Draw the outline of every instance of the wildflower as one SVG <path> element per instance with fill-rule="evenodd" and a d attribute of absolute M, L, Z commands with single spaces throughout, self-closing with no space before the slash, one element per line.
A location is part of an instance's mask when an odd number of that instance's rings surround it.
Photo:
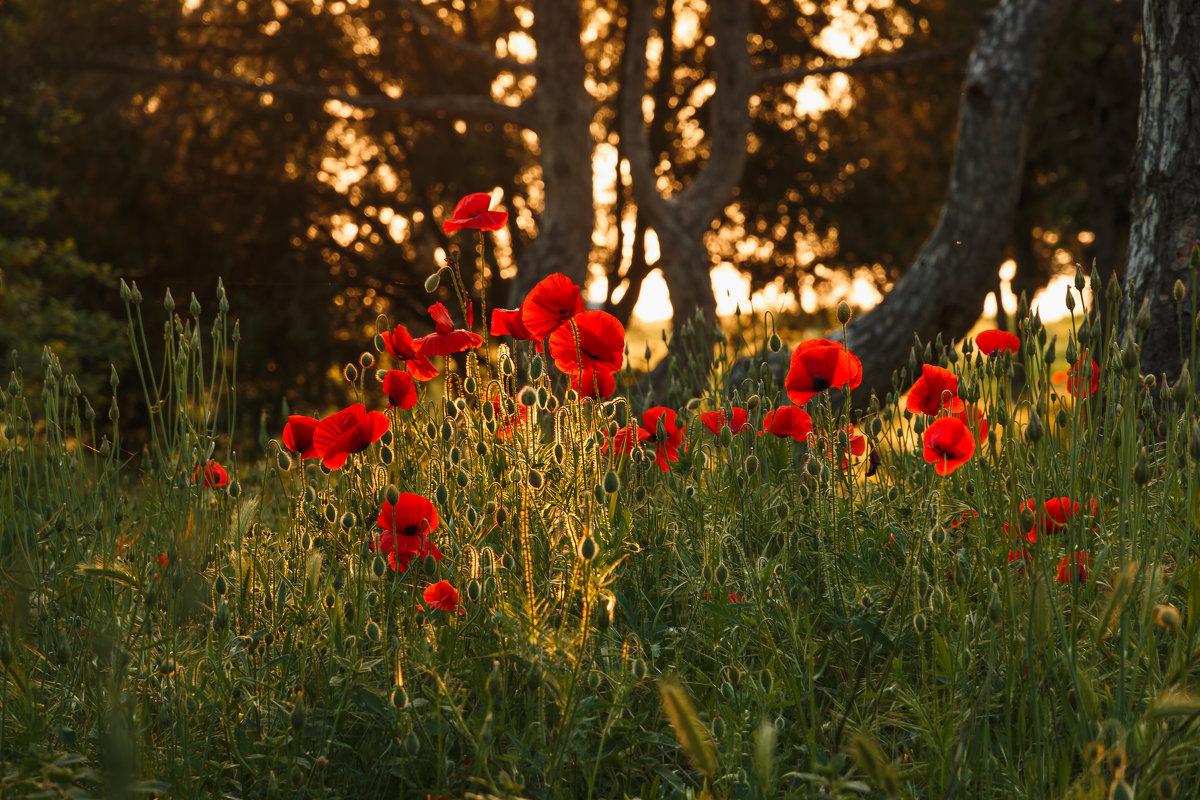
<path fill-rule="evenodd" d="M 854 389 L 862 383 L 862 368 L 860 360 L 842 344 L 825 339 L 804 341 L 793 351 L 789 372 L 785 381 L 785 387 L 791 400 L 798 405 L 802 405 L 820 392 L 830 388 Z"/>
<path fill-rule="evenodd" d="M 497 424 L 497 437 L 502 440 L 510 438 L 525 421 L 528 417 L 529 410 L 527 406 L 517 403 L 510 414 L 504 411 L 509 402 L 498 393 L 491 398 L 491 404 Z"/>
<path fill-rule="evenodd" d="M 763 422 L 763 430 L 757 434 L 770 433 L 781 438 L 791 437 L 797 441 L 803 442 L 813 430 L 813 424 L 810 416 L 804 409 L 798 406 L 783 406 L 765 414 Z"/>
<path fill-rule="evenodd" d="M 198 465 L 193 475 L 193 483 L 201 484 L 206 488 L 212 489 L 225 486 L 229 481 L 227 472 L 220 464 L 210 459 L 205 465 Z"/>
<path fill-rule="evenodd" d="M 367 412 L 363 404 L 354 404 L 322 420 L 313 432 L 313 442 L 321 456 L 324 466 L 331 470 L 339 469 L 351 453 L 360 452 L 382 437 L 389 427 L 388 418 L 378 411 Z"/>
<path fill-rule="evenodd" d="M 1005 352 L 1016 353 L 1020 347 L 1020 338 L 1011 332 L 994 329 L 981 331 L 975 338 L 974 342 L 981 352 L 990 357 L 996 356 Z"/>
<path fill-rule="evenodd" d="M 517 340 L 534 340 L 538 339 L 525 326 L 521 319 L 522 307 L 515 309 L 493 309 L 490 331 L 492 336 L 510 335 Z"/>
<path fill-rule="evenodd" d="M 966 462 L 975 451 L 976 442 L 967 425 L 960 419 L 949 417 L 936 420 L 923 432 L 924 458 L 926 462 L 935 464 L 935 471 L 942 476 L 948 475 Z"/>
<path fill-rule="evenodd" d="M 747 419 L 748 413 L 746 409 L 734 406 L 727 415 L 724 409 L 701 413 L 699 417 L 702 423 L 715 434 L 719 434 L 721 429 L 727 427 L 734 433 L 739 433 L 752 429 Z"/>
<path fill-rule="evenodd" d="M 508 216 L 506 211 L 490 210 L 491 196 L 487 193 L 472 193 L 462 198 L 455 207 L 451 217 L 443 222 L 444 233 L 449 234 L 461 229 L 472 229 L 482 231 L 494 231 L 504 226 Z"/>
<path fill-rule="evenodd" d="M 558 326 L 550 335 L 549 342 L 550 353 L 559 369 L 568 374 L 578 374 L 583 368 L 612 373 L 620 369 L 623 363 L 623 351 L 625 343 L 625 331 L 623 325 L 611 314 L 598 310 L 577 312 L 570 320 L 570 324 Z"/>
<path fill-rule="evenodd" d="M 566 276 L 559 273 L 553 273 L 540 281 L 530 290 L 520 308 L 520 321 L 535 339 L 540 340 L 554 332 L 559 326 L 584 310 L 584 304 L 579 287 Z"/>
<path fill-rule="evenodd" d="M 613 372 L 590 368 L 583 368 L 571 375 L 570 388 L 578 393 L 581 398 L 606 398 L 613 394 L 616 384 Z"/>
<path fill-rule="evenodd" d="M 320 455 L 313 443 L 313 434 L 319 422 L 317 418 L 299 415 L 290 415 L 282 433 L 282 440 L 284 445 L 288 450 L 299 454 L 302 459 L 320 458 Z"/>
<path fill-rule="evenodd" d="M 1028 499 L 1019 507 L 1018 511 L 1028 511 L 1034 518 L 1033 524 L 1023 533 L 1029 543 L 1036 543 L 1040 535 L 1053 534 L 1067 526 L 1072 518 L 1080 513 L 1081 509 L 1093 518 L 1094 524 L 1099 515 L 1098 503 L 1094 500 L 1086 501 L 1083 506 L 1077 501 L 1072 501 L 1070 497 L 1063 496 L 1046 500 L 1039 512 L 1037 503 L 1033 498 Z M 1095 523 L 1091 529 L 1095 530 Z"/>
<path fill-rule="evenodd" d="M 478 347 L 483 343 L 482 337 L 468 330 L 455 329 L 445 305 L 439 302 L 429 307 L 429 312 L 435 323 L 435 332 L 415 340 L 418 353 L 427 358 L 431 356 L 442 356 Z"/>
<path fill-rule="evenodd" d="M 1057 580 L 1064 583 L 1087 582 L 1087 568 L 1089 561 L 1089 555 L 1085 552 L 1077 552 L 1072 555 L 1065 557 L 1058 563 Z"/>
<path fill-rule="evenodd" d="M 950 415 L 964 422 L 976 435 L 977 441 L 982 446 L 986 440 L 988 428 L 986 419 L 982 411 L 975 405 L 966 405 L 961 399 L 954 397 L 951 402 Z"/>
<path fill-rule="evenodd" d="M 378 550 L 387 553 L 392 568 L 400 572 L 405 572 L 408 564 L 413 558 L 430 556 L 439 561 L 443 555 L 432 542 L 430 536 L 439 527 L 439 518 L 435 507 L 426 497 L 412 493 L 401 493 L 395 503 L 384 501 L 376 524 L 385 530 L 378 538 Z"/>
<path fill-rule="evenodd" d="M 1099 386 L 1098 365 L 1084 353 L 1078 362 L 1069 369 L 1067 377 L 1068 383 L 1068 389 L 1073 396 L 1087 398 L 1096 392 Z M 1090 379 L 1087 370 L 1090 366 Z"/>
<path fill-rule="evenodd" d="M 676 412 L 665 407 L 657 406 L 647 410 L 643 415 L 643 423 L 649 435 L 648 440 L 654 442 L 656 447 L 656 462 L 662 471 L 668 471 L 668 462 L 674 462 L 678 460 L 679 449 L 684 432 L 684 428 L 676 424 Z M 661 422 L 662 428 L 662 434 L 657 433 Z"/>
<path fill-rule="evenodd" d="M 452 612 L 457 611 L 461 614 L 466 612 L 458 606 L 458 592 L 448 581 L 443 580 L 431 585 L 424 590 L 423 599 L 432 608 Z"/>
<path fill-rule="evenodd" d="M 420 347 L 408 332 L 403 325 L 397 325 L 393 332 L 381 334 L 386 350 L 395 358 L 403 362 L 406 370 L 417 380 L 426 381 L 437 376 L 438 371 L 426 355 L 422 353 Z"/>
<path fill-rule="evenodd" d="M 389 408 L 398 408 L 404 410 L 410 409 L 416 404 L 418 397 L 414 380 L 407 372 L 400 370 L 389 370 L 385 375 L 382 384 L 383 390 L 389 400 Z"/>
<path fill-rule="evenodd" d="M 927 364 L 922 367 L 922 375 L 909 390 L 906 405 L 907 411 L 933 416 L 939 413 L 942 408 L 950 406 L 953 398 L 957 396 L 958 376 L 951 371 L 937 366 Z"/>
<path fill-rule="evenodd" d="M 617 430 L 612 437 L 612 444 L 615 452 L 621 454 L 628 454 L 643 441 L 651 438 L 651 433 L 643 428 L 634 421 L 630 421 L 628 425 Z"/>

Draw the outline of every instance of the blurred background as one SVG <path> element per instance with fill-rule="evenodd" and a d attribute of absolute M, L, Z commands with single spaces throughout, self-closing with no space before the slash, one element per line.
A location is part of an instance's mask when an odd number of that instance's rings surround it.
<path fill-rule="evenodd" d="M 627 31 L 633 0 L 0 0 L 0 344 L 30 379 L 40 375 L 42 346 L 49 343 L 92 395 L 106 396 L 110 364 L 129 370 L 118 278 L 134 281 L 155 311 L 168 287 L 183 309 L 193 291 L 211 315 L 221 277 L 240 327 L 238 390 L 255 430 L 262 410 L 277 433 L 284 399 L 308 412 L 335 401 L 344 385 L 327 377 L 370 346 L 378 314 L 427 333 L 429 303 L 423 280 L 456 251 L 487 308 L 514 307 L 537 277 L 561 270 L 585 285 L 589 303 L 614 313 L 631 327 L 630 347 L 705 304 L 662 279 L 659 260 L 680 256 L 637 200 L 647 186 L 668 202 L 708 169 L 724 169 L 733 190 L 695 230 L 711 260 L 693 259 L 702 301 L 708 272 L 717 313 L 774 311 L 791 330 L 824 331 L 838 300 L 869 308 L 901 275 L 934 225 L 945 193 L 964 65 L 994 0 L 750 0 L 749 62 L 754 73 L 731 104 L 748 114 L 745 152 L 732 161 L 712 142 L 719 127 L 732 125 L 713 76 L 724 46 L 712 1 L 657 1 L 642 86 L 628 86 Z M 1121 268 L 1129 217 L 1129 169 L 1137 126 L 1139 9 L 1133 1 L 1085 0 L 1040 84 L 1016 220 L 989 308 L 1004 328 L 1020 293 L 1033 294 L 1078 263 L 1106 275 Z M 491 270 L 478 275 L 473 232 L 447 237 L 440 226 L 461 195 L 489 191 L 510 220 L 486 245 Z M 647 132 L 652 174 L 639 175 L 627 131 Z M 1050 290 L 1044 313 L 1062 301 Z"/>

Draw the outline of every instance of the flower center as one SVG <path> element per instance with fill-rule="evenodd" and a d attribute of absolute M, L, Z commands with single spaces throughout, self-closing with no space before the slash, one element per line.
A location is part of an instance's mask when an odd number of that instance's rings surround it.
<path fill-rule="evenodd" d="M 818 376 L 812 378 L 812 386 L 815 391 L 822 391 L 831 387 L 830 381 L 823 377 Z"/>
<path fill-rule="evenodd" d="M 419 534 L 419 529 L 417 525 L 407 525 L 403 531 L 403 535 L 408 536 L 415 536 Z"/>

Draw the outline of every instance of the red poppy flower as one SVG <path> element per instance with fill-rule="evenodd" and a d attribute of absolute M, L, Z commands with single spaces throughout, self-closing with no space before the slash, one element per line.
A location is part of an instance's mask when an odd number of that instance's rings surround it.
<path fill-rule="evenodd" d="M 402 325 L 397 325 L 392 332 L 382 334 L 386 350 L 394 357 L 403 362 L 406 369 L 416 380 L 427 381 L 437 376 L 438 371 L 426 355 L 421 352 L 420 345 L 416 342 Z"/>
<path fill-rule="evenodd" d="M 385 501 L 376 523 L 385 530 L 379 537 L 378 547 L 380 551 L 388 553 L 392 568 L 404 573 L 411 558 L 432 555 L 436 561 L 442 559 L 442 555 L 429 537 L 440 525 L 436 509 L 429 500 L 418 494 L 402 493 L 394 505 Z"/>
<path fill-rule="evenodd" d="M 852 424 L 848 424 L 845 428 L 848 438 L 850 456 L 859 457 L 863 456 L 866 452 L 866 439 L 865 435 L 856 432 Z"/>
<path fill-rule="evenodd" d="M 953 528 L 961 528 L 965 529 L 972 526 L 978 517 L 978 512 L 973 509 L 966 509 L 956 518 L 951 520 L 950 525 Z"/>
<path fill-rule="evenodd" d="M 792 354 L 789 372 L 784 383 L 789 397 L 796 405 L 802 405 L 821 391 L 831 388 L 852 390 L 861 384 L 862 368 L 860 360 L 842 344 L 825 339 L 803 341 Z"/>
<path fill-rule="evenodd" d="M 319 422 L 317 418 L 299 415 L 290 415 L 283 429 L 282 436 L 283 444 L 288 450 L 299 454 L 302 459 L 320 458 L 320 454 L 313 443 L 313 434 Z"/>
<path fill-rule="evenodd" d="M 651 407 L 642 416 L 642 425 L 649 434 L 648 441 L 654 441 L 656 449 L 656 462 L 662 471 L 669 470 L 669 462 L 678 461 L 679 449 L 685 431 L 683 427 L 676 424 L 676 411 L 663 407 Z M 660 421 L 662 425 L 662 434 L 658 432 Z"/>
<path fill-rule="evenodd" d="M 620 369 L 623 363 L 623 351 L 625 344 L 625 333 L 623 325 L 612 314 L 599 310 L 578 312 L 570 321 L 554 330 L 549 339 L 549 350 L 559 369 L 565 373 L 576 373 L 584 368 L 613 373 Z"/>
<path fill-rule="evenodd" d="M 613 372 L 590 368 L 585 368 L 576 373 L 572 374 L 570 380 L 570 388 L 576 391 L 581 398 L 606 398 L 614 393 L 616 386 L 615 378 Z"/>
<path fill-rule="evenodd" d="M 983 413 L 978 407 L 973 405 L 969 406 L 965 405 L 961 399 L 954 397 L 951 404 L 951 416 L 961 420 L 975 433 L 979 444 L 983 445 L 987 437 L 987 421 Z"/>
<path fill-rule="evenodd" d="M 1088 553 L 1080 551 L 1065 557 L 1058 563 L 1057 580 L 1064 583 L 1084 583 L 1087 579 L 1087 569 L 1090 559 Z"/>
<path fill-rule="evenodd" d="M 428 310 L 435 323 L 435 332 L 415 340 L 417 352 L 426 357 L 433 356 L 442 356 L 482 346 L 483 340 L 481 336 L 467 330 L 455 329 L 445 306 L 441 303 L 434 303 Z"/>
<path fill-rule="evenodd" d="M 650 438 L 652 434 L 632 420 L 628 425 L 617 430 L 611 439 L 615 453 L 629 455 L 641 442 Z"/>
<path fill-rule="evenodd" d="M 517 340 L 537 340 L 537 337 L 533 336 L 521 320 L 521 306 L 516 309 L 494 309 L 491 323 L 490 332 L 492 336 L 510 335 Z"/>
<path fill-rule="evenodd" d="M 423 593 L 423 599 L 432 608 L 452 612 L 466 613 L 458 605 L 459 594 L 448 581 L 442 580 L 426 588 Z"/>
<path fill-rule="evenodd" d="M 388 370 L 382 382 L 382 387 L 389 400 L 389 407 L 405 410 L 412 408 L 417 402 L 418 396 L 414 380 L 407 372 L 400 370 Z"/>
<path fill-rule="evenodd" d="M 957 396 L 958 376 L 950 370 L 926 363 L 922 368 L 922 375 L 909 390 L 906 407 L 909 412 L 935 416 L 942 408 L 950 406 L 953 398 Z"/>
<path fill-rule="evenodd" d="M 935 464 L 935 471 L 942 476 L 948 475 L 966 462 L 975 451 L 976 441 L 966 424 L 960 419 L 948 417 L 935 420 L 923 433 L 924 457 L 926 462 Z"/>
<path fill-rule="evenodd" d="M 351 453 L 360 452 L 382 437 L 390 425 L 386 416 L 376 411 L 367 412 L 363 404 L 355 404 L 326 418 L 319 423 L 313 434 L 314 444 L 321 456 L 325 467 L 331 470 L 339 469 Z"/>
<path fill-rule="evenodd" d="M 503 411 L 504 403 L 498 395 L 491 399 L 497 422 L 497 437 L 502 440 L 510 438 L 528 417 L 529 408 L 517 403 L 513 413 L 505 415 Z"/>
<path fill-rule="evenodd" d="M 981 352 L 988 356 L 993 357 L 1005 352 L 1016 353 L 1020 347 L 1020 340 L 1018 336 L 1010 332 L 996 329 L 990 329 L 981 332 L 976 336 L 974 342 Z"/>
<path fill-rule="evenodd" d="M 1097 392 L 1099 385 L 1098 366 L 1094 360 L 1084 354 L 1075 365 L 1068 370 L 1068 389 L 1073 396 L 1086 398 Z M 1090 376 L 1085 373 L 1090 366 Z"/>
<path fill-rule="evenodd" d="M 729 427 L 732 433 L 739 433 L 752 428 L 747 420 L 748 414 L 746 409 L 739 407 L 732 407 L 728 416 L 724 409 L 701 413 L 699 417 L 702 423 L 715 434 L 719 434 L 722 427 Z"/>
<path fill-rule="evenodd" d="M 562 324 L 584 310 L 584 305 L 580 289 L 566 276 L 559 273 L 553 273 L 540 281 L 530 290 L 520 308 L 521 322 L 535 339 L 540 340 L 549 335 Z"/>
<path fill-rule="evenodd" d="M 763 422 L 763 431 L 758 432 L 760 437 L 765 431 L 781 438 L 791 437 L 800 442 L 804 442 L 813 430 L 813 424 L 810 416 L 804 409 L 797 406 L 783 406 L 765 414 Z"/>
<path fill-rule="evenodd" d="M 210 489 L 225 486 L 229 481 L 227 472 L 220 464 L 210 459 L 205 465 L 198 465 L 193 475 L 193 482 Z"/>
<path fill-rule="evenodd" d="M 489 210 L 491 203 L 491 195 L 487 193 L 472 193 L 461 199 L 456 206 L 451 217 L 443 222 L 444 233 L 449 234 L 461 229 L 471 229 L 483 231 L 494 231 L 504 226 L 507 220 L 507 212 L 493 210 Z"/>

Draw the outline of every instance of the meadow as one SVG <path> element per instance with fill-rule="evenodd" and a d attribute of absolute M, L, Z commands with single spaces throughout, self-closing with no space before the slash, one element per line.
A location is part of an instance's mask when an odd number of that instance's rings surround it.
<path fill-rule="evenodd" d="M 122 283 L 139 385 L 110 380 L 113 398 L 134 396 L 145 413 L 145 447 L 129 452 L 114 403 L 90 401 L 47 349 L 42 377 L 14 374 L 0 393 L 1 797 L 562 798 L 1195 798 L 1200 779 L 1200 652 L 1198 546 L 1200 432 L 1191 377 L 1171 386 L 1139 372 L 1137 337 L 1155 320 L 1119 318 L 1120 287 L 1095 287 L 1093 307 L 1083 306 L 1087 277 L 1077 274 L 1072 317 L 1056 337 L 1021 305 L 1016 341 L 990 332 L 956 343 L 920 342 L 888 393 L 851 407 L 856 358 L 837 343 L 773 330 L 771 320 L 752 320 L 688 363 L 664 393 L 648 393 L 633 370 L 641 346 L 578 302 L 562 281 L 533 290 L 520 309 L 478 314 L 453 264 L 427 281 L 433 332 L 417 338 L 385 318 L 342 374 L 350 405 L 269 425 L 256 452 L 235 451 L 239 332 L 220 288 L 215 312 L 149 299 Z M 790 355 L 788 378 L 780 382 L 765 362 Z M 706 391 L 689 397 L 687 387 L 699 368 Z"/>

